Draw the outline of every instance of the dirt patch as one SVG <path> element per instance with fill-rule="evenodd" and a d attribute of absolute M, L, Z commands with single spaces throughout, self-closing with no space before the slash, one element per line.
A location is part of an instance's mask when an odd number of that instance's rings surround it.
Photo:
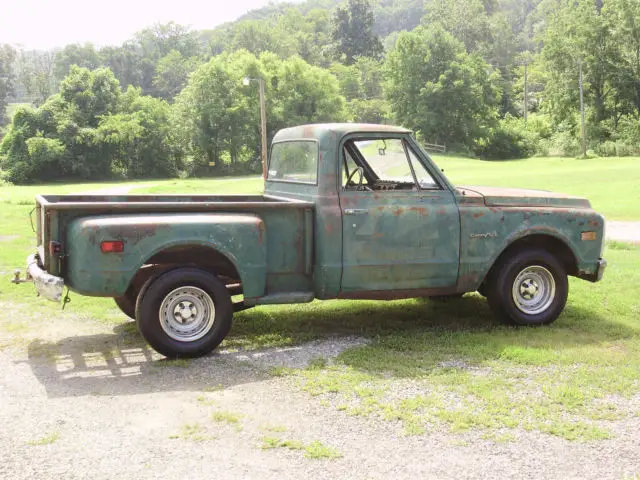
<path fill-rule="evenodd" d="M 500 441 L 501 431 L 489 439 L 477 430 L 459 434 L 434 426 L 421 435 L 407 436 L 398 421 L 375 417 L 351 415 L 332 406 L 330 399 L 305 392 L 297 376 L 273 377 L 272 367 L 302 368 L 319 358 L 329 361 L 345 349 L 364 344 L 368 340 L 355 336 L 331 338 L 285 348 L 269 348 L 253 351 L 223 351 L 196 360 L 166 361 L 144 344 L 131 321 L 115 326 L 51 312 L 51 317 L 38 319 L 38 329 L 19 324 L 8 330 L 0 330 L 0 341 L 22 339 L 0 352 L 0 450 L 4 453 L 0 468 L 0 478 L 25 479 L 40 478 L 91 479 L 187 477 L 194 480 L 216 478 L 258 478 L 263 479 L 408 478 L 580 478 L 609 479 L 632 478 L 640 472 L 640 415 L 612 424 L 613 438 L 598 442 L 572 442 L 533 431 L 513 430 L 507 442 Z M 339 454 L 339 458 L 309 459 L 302 448 L 265 448 L 274 437 L 283 445 L 323 445 Z M 390 384 L 396 393 L 408 388 L 412 396 L 421 392 L 420 382 L 395 380 Z M 12 311 L 18 319 L 27 316 L 0 301 L 0 312 Z M 463 363 L 442 363 L 441 368 L 465 368 Z"/>

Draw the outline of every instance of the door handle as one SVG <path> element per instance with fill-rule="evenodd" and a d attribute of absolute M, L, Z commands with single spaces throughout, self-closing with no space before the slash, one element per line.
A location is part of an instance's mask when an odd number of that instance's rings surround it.
<path fill-rule="evenodd" d="M 366 209 L 345 209 L 344 212 L 345 215 L 361 215 L 368 214 L 368 210 Z"/>

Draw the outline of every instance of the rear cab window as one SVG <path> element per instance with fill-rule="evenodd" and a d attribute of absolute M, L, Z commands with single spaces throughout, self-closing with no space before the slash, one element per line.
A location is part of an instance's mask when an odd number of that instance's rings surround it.
<path fill-rule="evenodd" d="M 272 181 L 312 184 L 317 184 L 318 161 L 318 142 L 309 140 L 294 140 L 275 143 L 272 146 L 268 172 L 267 180 Z"/>

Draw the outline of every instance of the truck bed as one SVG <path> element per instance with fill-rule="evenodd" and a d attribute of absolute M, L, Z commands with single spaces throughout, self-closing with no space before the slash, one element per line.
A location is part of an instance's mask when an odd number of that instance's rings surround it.
<path fill-rule="evenodd" d="M 269 195 L 132 195 L 93 195 L 72 194 L 68 195 L 37 195 L 34 224 L 37 236 L 39 257 L 43 265 L 50 273 L 60 274 L 59 266 L 50 262 L 50 248 L 46 248 L 50 241 L 65 243 L 66 226 L 73 220 L 80 217 L 100 215 L 168 213 L 184 214 L 189 213 L 248 213 L 257 214 L 277 230 L 285 230 L 292 235 L 298 227 L 303 231 L 308 230 L 305 236 L 310 238 L 313 203 Z"/>

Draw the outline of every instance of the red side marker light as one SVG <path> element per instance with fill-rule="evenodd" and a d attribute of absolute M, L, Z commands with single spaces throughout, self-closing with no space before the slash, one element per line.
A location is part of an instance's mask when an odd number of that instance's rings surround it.
<path fill-rule="evenodd" d="M 54 241 L 50 241 L 49 244 L 49 252 L 51 256 L 58 255 L 62 253 L 62 245 L 58 242 Z"/>
<path fill-rule="evenodd" d="M 101 249 L 102 253 L 122 253 L 124 250 L 124 241 L 103 241 L 101 244 Z"/>

